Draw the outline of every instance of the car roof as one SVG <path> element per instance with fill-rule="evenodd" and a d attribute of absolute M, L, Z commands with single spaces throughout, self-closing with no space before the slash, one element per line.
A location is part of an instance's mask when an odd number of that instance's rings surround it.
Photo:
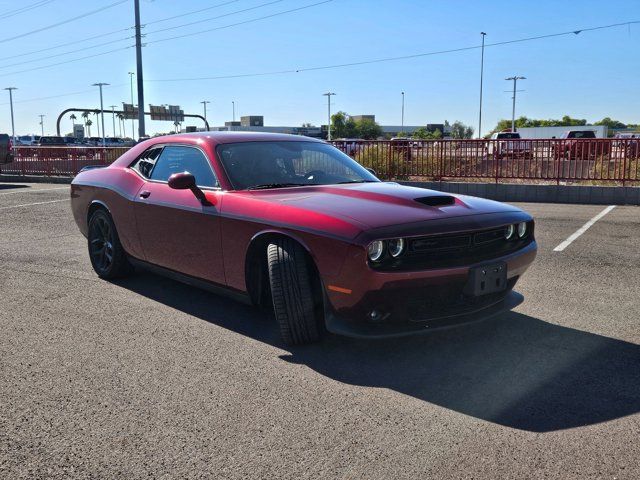
<path fill-rule="evenodd" d="M 186 142 L 190 143 L 199 141 L 204 141 L 215 145 L 220 144 L 250 142 L 269 141 L 308 141 L 312 142 L 323 143 L 324 141 L 319 139 L 298 135 L 262 132 L 240 131 L 211 131 L 207 132 L 199 132 L 175 134 L 155 137 L 146 141 L 148 145 L 159 143 L 175 143 Z"/>

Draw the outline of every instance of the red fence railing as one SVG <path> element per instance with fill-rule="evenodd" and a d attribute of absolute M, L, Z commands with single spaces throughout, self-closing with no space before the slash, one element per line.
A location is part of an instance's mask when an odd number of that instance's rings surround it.
<path fill-rule="evenodd" d="M 640 138 L 615 139 L 473 140 L 439 140 L 337 141 L 331 143 L 363 165 L 374 169 L 380 178 L 396 180 L 447 180 L 460 179 L 468 181 L 516 182 L 520 181 L 554 183 L 640 184 Z M 108 165 L 125 152 L 127 147 L 16 147 L 13 161 L 0 165 L 1 173 L 24 175 L 73 176 L 86 165 Z"/>
<path fill-rule="evenodd" d="M 5 174 L 28 175 L 61 176 L 75 176 L 83 167 L 93 165 L 108 165 L 129 149 L 126 147 L 84 147 L 80 146 L 74 147 L 50 147 L 36 146 L 32 147 L 23 146 L 14 148 L 13 160 L 4 164 L 0 163 L 0 171 Z"/>
<path fill-rule="evenodd" d="M 509 140 L 439 140 L 421 141 L 411 140 L 371 141 L 333 141 L 334 145 L 363 165 L 374 169 L 380 178 L 402 180 L 432 180 L 465 179 L 473 181 L 514 181 L 523 180 L 540 182 L 597 183 L 618 183 L 623 184 L 640 182 L 640 138 L 625 139 L 579 139 Z"/>

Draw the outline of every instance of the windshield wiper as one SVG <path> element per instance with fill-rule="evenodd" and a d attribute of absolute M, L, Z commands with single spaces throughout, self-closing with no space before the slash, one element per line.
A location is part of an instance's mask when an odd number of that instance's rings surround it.
<path fill-rule="evenodd" d="M 270 184 L 261 184 L 248 187 L 247 190 L 271 189 L 298 186 L 305 186 L 309 184 L 291 183 L 272 183 Z"/>
<path fill-rule="evenodd" d="M 343 184 L 362 183 L 378 183 L 378 181 L 374 180 L 368 180 L 362 179 L 364 180 L 354 180 L 338 182 L 335 184 Z"/>

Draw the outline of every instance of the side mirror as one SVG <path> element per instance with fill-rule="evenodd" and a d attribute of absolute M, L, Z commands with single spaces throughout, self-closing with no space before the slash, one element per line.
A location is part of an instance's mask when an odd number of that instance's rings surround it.
<path fill-rule="evenodd" d="M 365 167 L 366 170 L 377 178 L 377 174 L 375 170 L 369 167 Z"/>
<path fill-rule="evenodd" d="M 212 205 L 207 199 L 203 191 L 197 187 L 195 177 L 191 174 L 187 172 L 183 172 L 177 173 L 171 175 L 168 180 L 168 186 L 173 189 L 181 190 L 190 189 L 196 198 L 205 206 L 210 206 Z"/>

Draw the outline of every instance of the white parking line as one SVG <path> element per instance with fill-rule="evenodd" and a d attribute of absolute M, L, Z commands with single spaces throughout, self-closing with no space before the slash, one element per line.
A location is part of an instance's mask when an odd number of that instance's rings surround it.
<path fill-rule="evenodd" d="M 38 189 L 31 188 L 25 189 L 20 189 L 16 191 L 6 192 L 1 192 L 0 195 L 15 194 L 21 193 L 40 192 L 50 191 L 57 190 L 69 189 L 69 187 L 56 187 L 58 188 Z"/>
<path fill-rule="evenodd" d="M 65 198 L 65 199 L 49 201 L 44 202 L 40 202 L 25 204 L 16 205 L 3 207 L 0 207 L 0 210 L 16 208 L 17 208 L 40 205 L 69 201 L 69 199 Z"/>
<path fill-rule="evenodd" d="M 607 207 L 602 211 L 591 219 L 559 245 L 555 247 L 553 251 L 560 252 L 566 248 L 574 241 L 585 232 L 594 224 L 608 213 L 615 208 L 615 204 Z"/>

